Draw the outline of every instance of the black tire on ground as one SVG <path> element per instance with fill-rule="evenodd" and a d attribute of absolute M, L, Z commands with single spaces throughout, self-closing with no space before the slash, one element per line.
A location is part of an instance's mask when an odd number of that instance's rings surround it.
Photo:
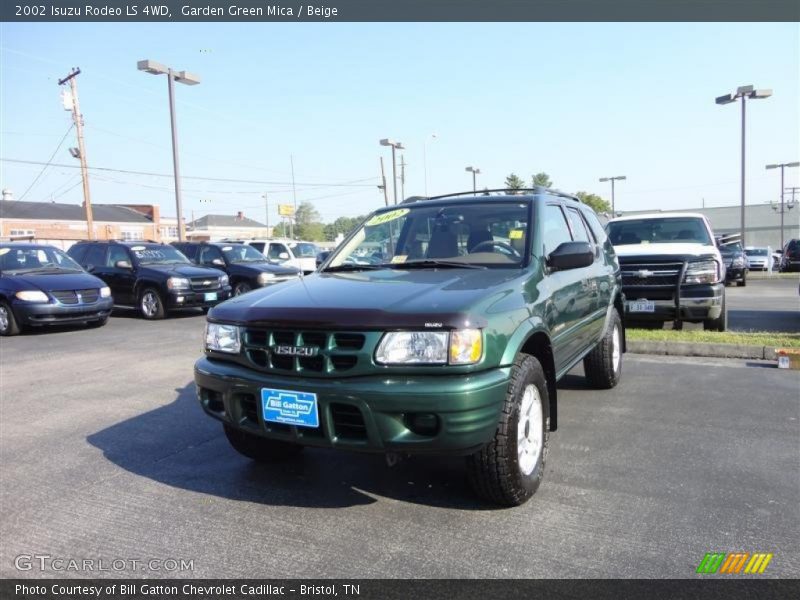
<path fill-rule="evenodd" d="M 612 310 L 610 321 L 605 334 L 595 347 L 583 360 L 585 377 L 594 389 L 610 389 L 616 386 L 620 380 L 622 364 L 622 349 L 624 330 L 617 310 Z"/>
<path fill-rule="evenodd" d="M 158 290 L 152 287 L 147 287 L 142 290 L 139 296 L 139 311 L 143 318 L 150 320 L 156 320 L 163 319 L 166 315 L 166 309 L 162 298 Z"/>
<path fill-rule="evenodd" d="M 517 506 L 522 504 L 534 494 L 542 481 L 549 442 L 549 394 L 544 370 L 538 360 L 530 355 L 520 354 L 515 361 L 503 408 L 494 438 L 484 447 L 466 458 L 467 472 L 470 483 L 477 494 L 485 500 L 504 506 Z"/>
<path fill-rule="evenodd" d="M 737 286 L 740 287 L 745 287 L 746 285 L 746 275 L 743 275 L 742 280 L 738 282 L 737 281 Z"/>
<path fill-rule="evenodd" d="M 707 331 L 718 331 L 722 332 L 726 331 L 727 325 L 727 309 L 725 297 L 723 295 L 722 310 L 720 315 L 717 319 L 707 320 L 703 322 L 703 328 Z"/>
<path fill-rule="evenodd" d="M 5 302 L 0 301 L 0 336 L 12 336 L 20 333 L 21 329 L 12 310 L 9 305 Z"/>
<path fill-rule="evenodd" d="M 232 427 L 227 424 L 223 424 L 225 434 L 232 447 L 241 454 L 257 462 L 273 462 L 290 458 L 300 454 L 304 447 L 300 445 L 282 441 L 263 438 Z"/>
<path fill-rule="evenodd" d="M 242 281 L 236 283 L 234 287 L 233 294 L 234 296 L 238 296 L 242 294 L 246 293 L 252 290 L 252 287 L 246 282 Z"/>

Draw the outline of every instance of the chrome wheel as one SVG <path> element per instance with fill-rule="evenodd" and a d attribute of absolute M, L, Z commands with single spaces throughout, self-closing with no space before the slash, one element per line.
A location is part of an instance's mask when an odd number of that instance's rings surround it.
<path fill-rule="evenodd" d="M 621 333 L 618 325 L 615 325 L 612 334 L 612 362 L 613 370 L 616 374 L 619 371 L 621 359 Z"/>
<path fill-rule="evenodd" d="M 158 313 L 159 305 L 159 299 L 156 293 L 148 290 L 143 295 L 141 301 L 141 308 L 144 315 L 149 318 L 153 317 Z"/>
<path fill-rule="evenodd" d="M 542 402 L 539 391 L 535 385 L 529 384 L 524 391 L 520 406 L 517 428 L 517 439 L 518 465 L 523 475 L 530 475 L 535 468 L 542 451 L 543 439 L 543 425 Z"/>
<path fill-rule="evenodd" d="M 8 311 L 5 306 L 0 305 L 0 331 L 5 332 L 9 329 L 9 325 L 10 323 Z"/>

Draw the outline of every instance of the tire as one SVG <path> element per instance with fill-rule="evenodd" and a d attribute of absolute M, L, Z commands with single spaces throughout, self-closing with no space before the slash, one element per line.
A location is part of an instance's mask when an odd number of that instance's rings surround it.
<path fill-rule="evenodd" d="M 726 301 L 723 295 L 722 310 L 720 316 L 716 319 L 703 321 L 703 328 L 707 331 L 718 331 L 722 332 L 726 331 L 727 325 L 727 310 Z"/>
<path fill-rule="evenodd" d="M 622 352 L 623 328 L 618 312 L 613 309 L 606 333 L 591 352 L 584 359 L 584 365 L 585 377 L 594 389 L 610 389 L 616 386 L 620 380 L 622 364 Z"/>
<path fill-rule="evenodd" d="M 745 287 L 746 285 L 746 275 L 743 275 L 742 280 L 738 282 L 737 281 L 737 286 L 740 287 Z"/>
<path fill-rule="evenodd" d="M 148 287 L 143 289 L 139 296 L 139 311 L 143 318 L 149 320 L 157 320 L 162 319 L 166 316 L 166 312 L 163 300 L 156 288 Z"/>
<path fill-rule="evenodd" d="M 233 292 L 233 296 L 238 296 L 246 293 L 251 291 L 252 288 L 247 282 L 241 281 L 235 284 Z"/>
<path fill-rule="evenodd" d="M 12 336 L 20 333 L 21 329 L 10 305 L 5 302 L 0 302 L 0 336 Z"/>
<path fill-rule="evenodd" d="M 288 459 L 298 455 L 303 451 L 303 446 L 287 442 L 263 438 L 240 430 L 224 424 L 224 432 L 231 446 L 242 455 L 257 462 L 264 463 Z"/>
<path fill-rule="evenodd" d="M 549 394 L 544 370 L 537 359 L 529 355 L 520 354 L 515 361 L 500 418 L 494 438 L 485 446 L 475 453 L 467 457 L 467 472 L 470 483 L 477 495 L 490 502 L 505 506 L 518 506 L 527 501 L 537 490 L 542 480 L 548 451 L 549 435 Z"/>

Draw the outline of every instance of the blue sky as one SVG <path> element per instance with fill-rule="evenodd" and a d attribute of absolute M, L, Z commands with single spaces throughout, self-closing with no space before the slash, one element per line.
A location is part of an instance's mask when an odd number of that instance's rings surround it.
<path fill-rule="evenodd" d="M 617 209 L 682 208 L 738 204 L 740 105 L 716 106 L 713 98 L 746 83 L 775 90 L 772 98 L 748 103 L 748 204 L 776 200 L 780 187 L 777 171 L 764 171 L 764 164 L 800 160 L 800 29 L 797 24 L 291 24 L 0 24 L 0 156 L 46 162 L 69 127 L 70 115 L 61 108 L 57 79 L 79 65 L 80 100 L 86 123 L 87 155 L 91 166 L 167 174 L 172 173 L 166 79 L 137 72 L 136 61 L 147 57 L 201 75 L 202 85 L 176 88 L 185 216 L 242 211 L 249 217 L 264 220 L 263 192 L 269 192 L 274 221 L 278 202 L 292 203 L 290 155 L 294 156 L 298 201 L 312 200 L 325 220 L 364 213 L 384 203 L 376 187 L 381 153 L 391 177 L 391 157 L 377 140 L 389 136 L 406 144 L 406 196 L 425 193 L 423 146 L 427 148 L 428 193 L 435 194 L 472 188 L 467 164 L 481 168 L 478 186 L 499 187 L 510 171 L 528 179 L 533 172 L 547 171 L 559 189 L 611 194 L 599 176 L 627 175 L 617 188 Z M 170 178 L 104 172 L 91 174 L 92 199 L 96 203 L 157 203 L 164 214 L 175 215 Z M 50 167 L 23 199 L 80 203 L 82 198 L 77 169 Z M 0 162 L 0 187 L 13 189 L 18 200 L 42 167 Z M 76 143 L 72 132 L 53 162 L 78 164 L 66 151 Z M 221 183 L 188 178 L 211 177 L 258 181 L 263 183 Z M 787 170 L 787 185 L 798 185 L 799 169 Z"/>

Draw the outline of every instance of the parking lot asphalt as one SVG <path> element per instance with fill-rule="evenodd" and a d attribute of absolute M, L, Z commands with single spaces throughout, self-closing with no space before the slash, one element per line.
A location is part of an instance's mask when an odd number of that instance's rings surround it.
<path fill-rule="evenodd" d="M 800 278 L 784 278 L 756 279 L 751 277 L 747 281 L 747 287 L 737 287 L 733 286 L 726 288 L 728 307 L 729 329 L 737 331 L 767 331 L 800 332 L 800 295 L 798 295 L 798 285 Z"/>
<path fill-rule="evenodd" d="M 621 385 L 601 393 L 586 388 L 579 367 L 559 384 L 559 430 L 553 434 L 544 483 L 532 501 L 516 509 L 496 509 L 475 499 L 467 485 L 461 459 L 413 458 L 389 468 L 381 456 L 308 450 L 298 459 L 272 466 L 255 465 L 230 449 L 219 426 L 199 410 L 192 385 L 192 364 L 200 353 L 204 317 L 197 313 L 160 322 L 146 322 L 129 315 L 113 317 L 105 328 L 65 330 L 2 339 L 0 349 L 0 577 L 83 576 L 280 577 L 690 577 L 707 551 L 758 551 L 775 553 L 766 576 L 800 577 L 800 372 L 775 369 L 771 363 L 626 355 Z M 133 569 L 99 572 L 16 570 L 15 557 L 37 555 L 80 560 L 184 559 L 193 561 L 193 570 L 173 572 Z"/>

